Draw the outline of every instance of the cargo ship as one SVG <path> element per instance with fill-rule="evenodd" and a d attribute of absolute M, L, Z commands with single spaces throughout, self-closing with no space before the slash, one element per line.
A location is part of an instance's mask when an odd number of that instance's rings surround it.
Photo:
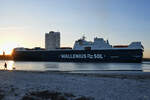
<path fill-rule="evenodd" d="M 96 37 L 95 36 L 94 41 L 87 41 L 84 36 L 81 38 L 75 41 L 73 48 L 67 47 L 59 47 L 60 45 L 60 33 L 50 32 L 49 33 L 45 35 L 45 48 L 41 48 L 37 47 L 32 49 L 24 48 L 16 48 L 14 49 L 12 54 L 15 61 L 42 61 L 61 62 L 129 62 L 141 63 L 143 58 L 143 54 L 144 48 L 141 43 L 142 42 L 132 42 L 131 44 L 127 45 L 113 45 L 115 46 L 110 45 L 108 40 L 103 40 L 105 39 Z"/>

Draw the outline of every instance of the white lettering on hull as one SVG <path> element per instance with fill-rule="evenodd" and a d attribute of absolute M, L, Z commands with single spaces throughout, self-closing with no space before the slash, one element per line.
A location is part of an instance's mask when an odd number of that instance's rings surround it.
<path fill-rule="evenodd" d="M 63 59 L 67 58 L 68 59 L 103 59 L 104 58 L 102 54 L 62 54 L 59 56 Z"/>

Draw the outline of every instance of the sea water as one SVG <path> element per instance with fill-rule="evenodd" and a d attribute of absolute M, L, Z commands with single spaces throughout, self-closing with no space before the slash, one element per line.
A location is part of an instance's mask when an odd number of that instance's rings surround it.
<path fill-rule="evenodd" d="M 34 71 L 63 71 L 61 72 L 65 71 L 69 71 L 76 72 L 74 71 L 86 72 L 95 71 L 93 72 L 104 71 L 139 71 L 150 72 L 150 62 L 134 63 L 86 63 L 70 62 L 33 62 L 17 61 L 15 62 L 11 60 L 3 61 L 5 60 L 0 60 L 0 69 L 3 70 L 4 68 L 4 64 L 6 61 L 7 65 L 7 69 L 10 70 L 17 70 Z"/>

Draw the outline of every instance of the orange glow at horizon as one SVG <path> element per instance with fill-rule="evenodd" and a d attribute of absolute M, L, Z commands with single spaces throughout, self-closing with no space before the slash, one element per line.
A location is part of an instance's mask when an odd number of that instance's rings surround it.
<path fill-rule="evenodd" d="M 11 55 L 13 49 L 17 47 L 17 43 L 13 42 L 9 42 L 11 43 L 6 43 L 1 46 L 0 51 L 0 55 L 4 54 L 3 53 L 4 51 L 6 55 Z"/>

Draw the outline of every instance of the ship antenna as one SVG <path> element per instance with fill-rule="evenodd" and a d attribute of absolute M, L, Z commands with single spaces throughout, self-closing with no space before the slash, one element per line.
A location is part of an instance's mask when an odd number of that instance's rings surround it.
<path fill-rule="evenodd" d="M 109 44 L 109 36 L 107 39 L 107 44 Z"/>
<path fill-rule="evenodd" d="M 82 39 L 85 40 L 86 36 L 85 38 L 85 34 L 83 34 Z"/>

